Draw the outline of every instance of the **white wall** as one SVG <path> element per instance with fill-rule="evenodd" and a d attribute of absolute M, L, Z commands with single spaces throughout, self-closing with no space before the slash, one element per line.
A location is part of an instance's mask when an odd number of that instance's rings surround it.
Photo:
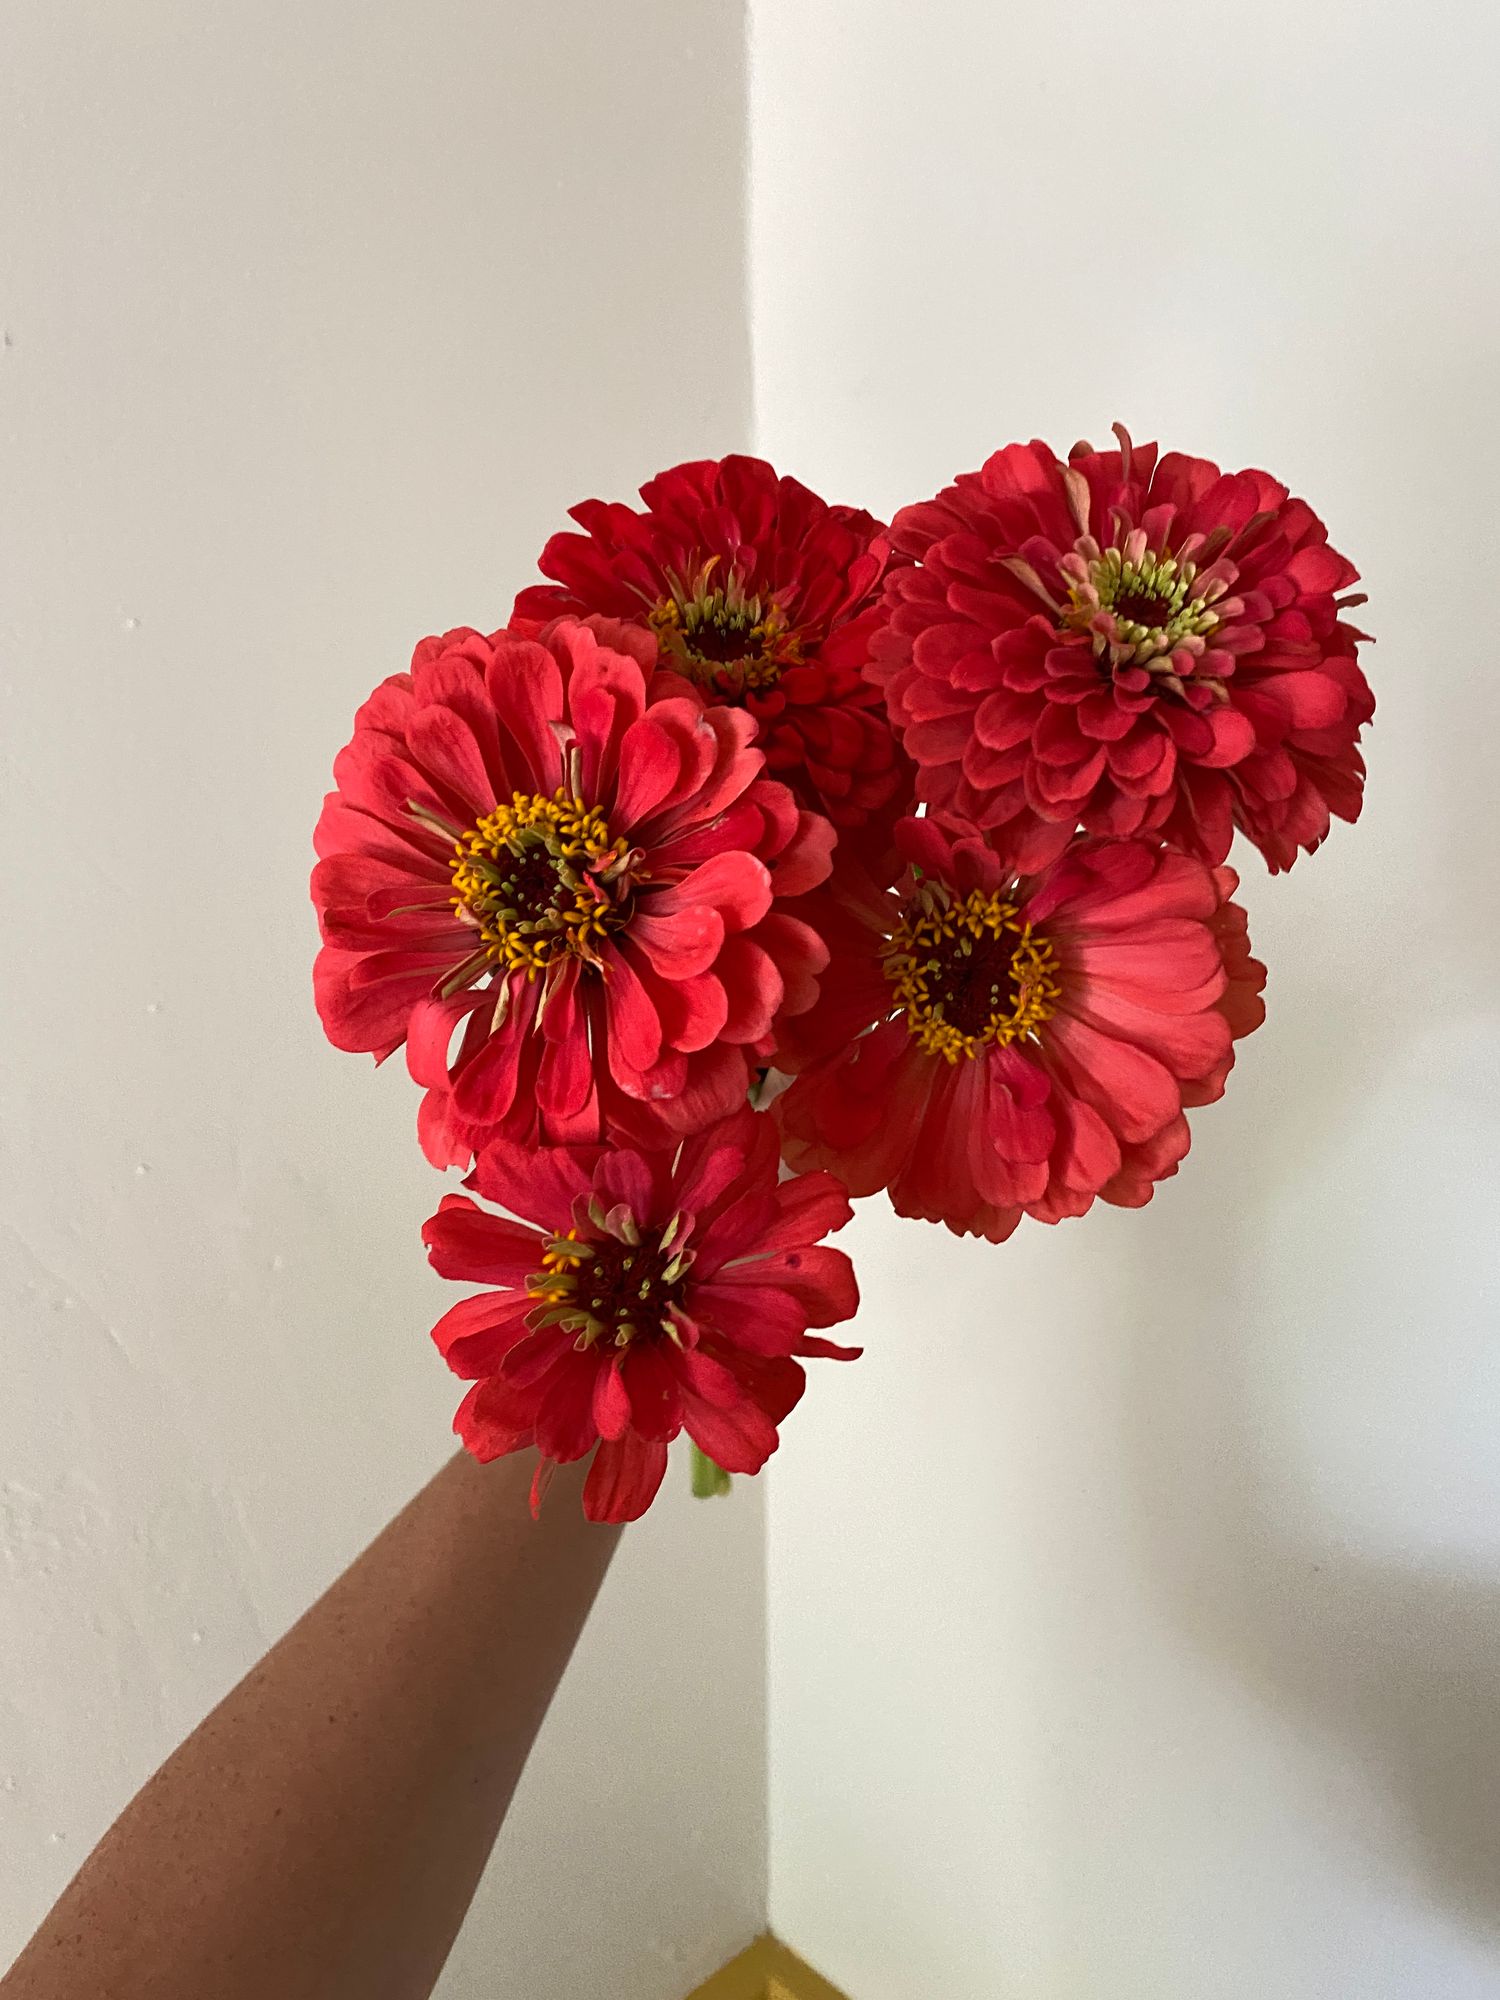
<path fill-rule="evenodd" d="M 865 1210 L 854 1230 L 869 1356 L 803 1409 L 771 1494 L 773 1919 L 860 2000 L 1387 2000 L 1476 2000 L 1500 1987 L 1500 1364 L 1495 1273 L 1500 1153 L 1493 763 L 1500 734 L 1496 641 L 1500 158 L 1494 98 L 1500 27 L 1482 0 L 1022 6 L 1007 0 L 754 0 L 753 319 L 761 444 L 823 490 L 880 507 L 926 492 L 1009 437 L 1105 437 L 1111 419 L 1234 464 L 1267 463 L 1314 499 L 1369 579 L 1379 713 L 1366 821 L 1279 883 L 1250 871 L 1251 930 L 1271 966 L 1270 1023 L 1246 1049 L 1225 1103 L 1198 1117 L 1195 1157 L 1149 1211 L 1022 1233 L 998 1251 Z"/>
<path fill-rule="evenodd" d="M 1500 723 L 1488 635 L 1496 596 L 1497 27 L 1479 4 L 1022 9 L 982 0 L 757 0 L 753 260 L 761 444 L 836 497 L 894 506 L 1014 435 L 1103 435 L 1112 416 L 1235 463 L 1261 459 L 1307 490 L 1370 578 L 1380 712 L 1367 820 L 1284 882 L 1249 881 L 1274 1008 L 1183 1174 L 1150 1211 L 966 1247 L 868 1207 L 855 1227 L 870 1355 L 802 1409 L 772 1482 L 774 1916 L 861 2000 L 1312 2000 L 1490 1994 L 1500 1963 L 1500 1455 L 1495 1451 L 1496 931 L 1486 754 Z M 737 8 L 722 0 L 393 8 L 11 0 L 0 80 L 0 725 L 4 1027 L 0 1089 L 0 1963 L 151 1765 L 441 1458 L 454 1391 L 421 1337 L 439 1300 L 414 1238 L 438 1186 L 410 1144 L 411 1091 L 322 1046 L 308 999 L 307 829 L 355 700 L 421 630 L 499 615 L 566 501 L 744 436 Z M 572 2000 L 612 1962 L 611 2000 L 671 2000 L 757 1928 L 763 1910 L 758 1510 L 752 1493 L 690 1514 L 679 1489 L 629 1543 L 551 1724 L 445 1990 L 479 1996 L 526 1964 L 526 2000 Z M 590 1886 L 559 1936 L 559 1883 Z"/>
<path fill-rule="evenodd" d="M 457 1390 L 425 1338 L 443 1289 L 425 1271 L 417 1230 L 441 1188 L 415 1151 L 411 1086 L 324 1046 L 311 1006 L 310 829 L 358 698 L 427 630 L 496 621 L 571 498 L 626 491 L 661 461 L 744 442 L 748 382 L 741 269 L 742 19 L 732 0 L 551 1 L 545 8 L 438 0 L 419 8 L 301 0 L 206 8 L 190 0 L 8 0 L 0 62 L 0 551 L 0 790 L 4 975 L 0 1116 L 0 1963 L 7 1962 L 107 1821 L 170 1746 L 443 1457 Z M 693 1513 L 679 1485 L 623 1552 L 443 1990 L 573 2000 L 609 1966 L 619 2000 L 673 2000 L 760 1927 L 764 1890 L 760 1526 L 754 1493 Z"/>

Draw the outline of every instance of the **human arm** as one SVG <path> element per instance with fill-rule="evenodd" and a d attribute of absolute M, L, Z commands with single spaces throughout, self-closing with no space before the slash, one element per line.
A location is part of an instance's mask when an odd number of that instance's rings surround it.
<path fill-rule="evenodd" d="M 585 1522 L 579 1503 L 583 1467 L 563 1468 L 539 1523 L 529 1516 L 530 1454 L 482 1466 L 461 1454 L 446 1466 L 169 1758 L 113 1824 L 0 1986 L 0 2000 L 370 2000 L 426 2000 L 465 1914 L 531 1746 L 613 1554 L 619 1531 Z"/>

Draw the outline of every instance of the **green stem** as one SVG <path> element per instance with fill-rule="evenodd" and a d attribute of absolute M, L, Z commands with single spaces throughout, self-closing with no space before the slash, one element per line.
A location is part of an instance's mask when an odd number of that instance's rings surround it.
<path fill-rule="evenodd" d="M 694 1443 L 692 1449 L 692 1491 L 697 1498 L 704 1499 L 728 1494 L 731 1489 L 731 1477 Z"/>

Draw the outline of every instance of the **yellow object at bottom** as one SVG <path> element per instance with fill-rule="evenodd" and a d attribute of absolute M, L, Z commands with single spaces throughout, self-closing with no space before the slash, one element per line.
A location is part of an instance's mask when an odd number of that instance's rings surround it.
<path fill-rule="evenodd" d="M 776 1939 L 767 1934 L 687 1997 L 687 2000 L 847 2000 L 845 1996 Z"/>

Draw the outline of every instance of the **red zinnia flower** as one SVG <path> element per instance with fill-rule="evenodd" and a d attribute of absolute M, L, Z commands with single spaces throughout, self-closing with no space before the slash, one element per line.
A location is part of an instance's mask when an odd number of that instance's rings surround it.
<path fill-rule="evenodd" d="M 1060 853 L 1078 826 L 1098 835 L 1154 835 L 1214 862 L 1224 859 L 1237 824 L 1278 871 L 1325 838 L 1332 814 L 1357 819 L 1365 770 L 1356 742 L 1375 705 L 1355 653 L 1361 634 L 1338 616 L 1363 595 L 1337 595 L 1358 579 L 1310 508 L 1262 470 L 1225 474 L 1208 461 L 1133 445 L 1121 428 L 1121 450 L 1098 453 L 1080 444 L 1066 466 L 1041 442 L 1007 447 L 931 501 L 902 509 L 891 530 L 895 544 L 923 567 L 893 571 L 887 586 L 888 625 L 873 641 L 870 674 L 886 688 L 893 719 L 919 766 L 918 788 L 941 817 L 1003 830 L 1021 865 L 1035 868 Z"/>
<path fill-rule="evenodd" d="M 640 488 L 645 511 L 592 499 L 570 510 L 584 533 L 556 533 L 546 545 L 538 566 L 557 583 L 529 587 L 517 597 L 513 617 L 537 628 L 561 613 L 592 612 L 635 623 L 658 636 L 661 665 L 691 681 L 707 701 L 740 705 L 756 720 L 770 770 L 841 828 L 859 826 L 883 809 L 905 810 L 911 796 L 910 772 L 895 743 L 880 697 L 863 676 L 867 645 L 890 549 L 885 526 L 861 509 L 830 505 L 759 459 L 732 456 L 674 466 Z"/>
<path fill-rule="evenodd" d="M 649 1506 L 663 1477 L 669 1441 L 683 1429 L 721 1468 L 755 1473 L 778 1444 L 777 1428 L 805 1389 L 804 1371 L 794 1357 L 854 1358 L 858 1352 L 807 1334 L 852 1316 L 859 1297 L 849 1258 L 818 1240 L 849 1220 L 849 1199 L 832 1175 L 814 1172 L 778 1184 L 778 1143 L 773 1120 L 746 1108 L 672 1152 L 532 1150 L 502 1140 L 480 1155 L 472 1185 L 526 1222 L 502 1220 L 463 1196 L 448 1196 L 423 1231 L 432 1262 L 442 1275 L 497 1287 L 459 1302 L 432 1330 L 453 1371 L 475 1382 L 454 1423 L 466 1448 L 484 1462 L 534 1444 L 543 1455 L 532 1497 L 536 1505 L 552 1462 L 574 1461 L 598 1445 L 585 1487 L 584 1510 L 592 1520 L 634 1520 Z"/>
<path fill-rule="evenodd" d="M 794 1026 L 782 1062 L 802 1072 L 775 1105 L 789 1165 L 831 1167 L 856 1196 L 888 1187 L 897 1212 L 1002 1241 L 1025 1213 L 1050 1223 L 1086 1211 L 1096 1196 L 1121 1206 L 1141 1206 L 1189 1149 L 1184 1108 L 1218 1098 L 1233 1060 L 1233 1043 L 1263 1020 L 1264 968 L 1250 957 L 1244 915 L 1230 900 L 1235 874 L 1149 842 L 1081 840 L 1038 874 L 1018 879 L 986 840 L 947 839 L 930 820 L 906 820 L 897 832 L 911 868 L 889 889 L 849 868 L 818 899 L 829 907 L 819 921 L 833 954 L 817 1007 Z"/>
<path fill-rule="evenodd" d="M 834 831 L 767 779 L 745 715 L 680 697 L 648 701 L 644 666 L 580 622 L 565 619 L 546 642 L 461 631 L 419 645 L 409 674 L 389 678 L 361 708 L 317 829 L 313 889 L 325 942 L 314 973 L 318 1010 L 335 1045 L 384 1057 L 406 1040 L 411 1074 L 429 1090 L 420 1129 L 434 1165 L 463 1164 L 493 1128 L 530 1143 L 591 1143 L 621 1136 L 650 1144 L 709 1123 L 744 1100 L 752 1066 L 771 1054 L 777 1018 L 810 1005 L 827 952 L 814 932 L 780 906 L 828 875 Z M 650 652 L 637 633 L 614 633 L 620 643 Z"/>

